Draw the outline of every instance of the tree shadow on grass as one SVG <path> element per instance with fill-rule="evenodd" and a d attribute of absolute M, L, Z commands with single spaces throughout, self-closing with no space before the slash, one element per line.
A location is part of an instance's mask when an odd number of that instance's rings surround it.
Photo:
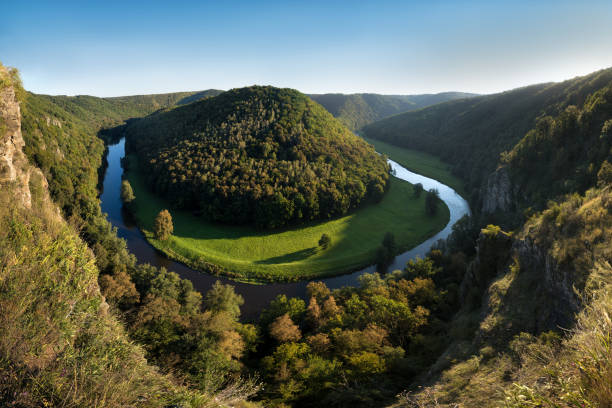
<path fill-rule="evenodd" d="M 302 260 L 307 258 L 317 253 L 317 247 L 313 247 L 301 250 L 291 253 L 282 255 L 282 256 L 273 257 L 266 259 L 253 262 L 259 264 L 273 264 L 288 263 Z"/>

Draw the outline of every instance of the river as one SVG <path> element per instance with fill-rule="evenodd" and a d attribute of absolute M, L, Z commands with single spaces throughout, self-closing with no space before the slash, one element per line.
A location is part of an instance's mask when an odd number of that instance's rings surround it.
<path fill-rule="evenodd" d="M 117 230 L 118 236 L 126 240 L 129 249 L 141 263 L 147 263 L 176 272 L 179 276 L 192 282 L 196 290 L 205 293 L 217 280 L 234 285 L 237 293 L 244 297 L 245 302 L 242 308 L 243 318 L 250 319 L 255 318 L 264 307 L 279 294 L 285 294 L 289 297 L 305 297 L 307 282 L 254 284 L 236 282 L 226 278 L 209 275 L 192 269 L 180 263 L 170 260 L 151 246 L 137 227 L 123 211 L 120 190 L 123 170 L 119 161 L 125 155 L 124 138 L 119 143 L 110 146 L 107 157 L 108 165 L 104 178 L 102 193 L 100 197 L 102 211 L 106 213 L 108 219 Z M 448 236 L 452 231 L 452 226 L 463 216 L 470 213 L 469 204 L 451 188 L 437 181 L 412 172 L 389 159 L 394 176 L 413 184 L 421 183 L 426 191 L 433 188 L 438 190 L 441 198 L 450 209 L 450 220 L 444 229 L 414 248 L 397 256 L 388 270 L 403 269 L 407 261 L 418 256 L 423 257 L 435 242 Z M 331 289 L 356 284 L 360 274 L 375 272 L 375 266 L 371 266 L 356 272 L 330 278 L 320 279 Z"/>

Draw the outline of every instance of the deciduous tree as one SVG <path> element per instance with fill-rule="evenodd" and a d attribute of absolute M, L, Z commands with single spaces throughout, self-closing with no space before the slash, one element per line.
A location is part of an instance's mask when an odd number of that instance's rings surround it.
<path fill-rule="evenodd" d="M 160 211 L 154 221 L 154 233 L 156 238 L 160 240 L 164 240 L 168 239 L 173 232 L 173 225 L 172 218 L 168 210 L 164 209 L 165 210 Z"/>

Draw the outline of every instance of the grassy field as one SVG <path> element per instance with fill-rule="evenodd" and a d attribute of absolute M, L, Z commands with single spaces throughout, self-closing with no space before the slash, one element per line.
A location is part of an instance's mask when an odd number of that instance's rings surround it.
<path fill-rule="evenodd" d="M 171 258 L 184 263 L 195 269 L 221 273 L 242 281 L 290 281 L 336 275 L 352 271 L 374 263 L 375 253 L 386 232 L 393 232 L 401 252 L 413 247 L 442 229 L 449 220 L 449 209 L 441 202 L 437 216 L 432 218 L 425 215 L 424 206 L 424 194 L 418 199 L 413 197 L 412 185 L 393 177 L 388 192 L 380 203 L 368 205 L 347 216 L 329 221 L 311 223 L 285 230 L 261 231 L 251 227 L 222 225 L 206 221 L 187 212 L 172 210 L 164 200 L 151 194 L 141 179 L 137 170 L 125 173 L 134 190 L 136 197 L 135 217 L 150 243 Z M 169 208 L 174 222 L 174 235 L 165 242 L 154 239 L 151 229 L 154 217 L 162 208 Z M 321 250 L 316 243 L 324 232 L 332 238 L 332 245 L 326 250 Z M 130 157 L 130 168 L 136 169 L 135 157 Z"/>
<path fill-rule="evenodd" d="M 390 158 L 409 170 L 425 176 L 439 181 L 451 187 L 458 193 L 465 198 L 467 196 L 465 192 L 463 182 L 457 177 L 451 174 L 448 165 L 435 156 L 419 151 L 407 149 L 389 144 L 385 142 L 365 137 L 361 135 L 366 141 L 374 146 L 379 153 L 385 154 Z"/>

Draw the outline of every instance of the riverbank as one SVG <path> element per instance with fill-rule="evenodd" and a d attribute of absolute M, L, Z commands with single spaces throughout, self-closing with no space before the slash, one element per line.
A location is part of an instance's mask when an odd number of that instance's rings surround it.
<path fill-rule="evenodd" d="M 250 227 L 221 225 L 209 222 L 188 212 L 171 210 L 174 223 L 174 235 L 165 241 L 156 240 L 151 232 L 153 219 L 160 210 L 169 206 L 165 200 L 150 193 L 137 170 L 136 158 L 130 156 L 128 170 L 125 174 L 132 185 L 136 196 L 134 216 L 148 242 L 165 255 L 190 267 L 211 274 L 224 275 L 238 281 L 255 283 L 270 282 L 287 282 L 340 275 L 361 269 L 376 262 L 376 252 L 387 232 L 393 233 L 397 243 L 397 254 L 404 252 L 442 230 L 449 220 L 449 209 L 441 202 L 438 213 L 433 218 L 425 215 L 424 193 L 419 198 L 414 197 L 412 183 L 393 177 L 388 191 L 380 203 L 368 205 L 347 216 L 324 222 L 310 223 L 285 230 L 263 231 Z M 318 247 L 318 240 L 324 232 L 331 237 L 331 246 L 325 250 Z"/>
<path fill-rule="evenodd" d="M 120 238 L 125 239 L 128 249 L 137 259 L 139 263 L 147 263 L 176 273 L 183 279 L 189 280 L 197 291 L 203 294 L 207 292 L 215 282 L 220 281 L 225 284 L 231 284 L 244 299 L 245 303 L 242 308 L 242 319 L 246 321 L 257 318 L 262 309 L 268 306 L 271 300 L 282 294 L 288 297 L 306 297 L 306 281 L 286 283 L 270 283 L 263 285 L 257 285 L 232 281 L 226 277 L 209 275 L 190 268 L 183 264 L 169 259 L 150 245 L 140 230 L 122 208 L 120 197 L 120 189 L 123 172 L 120 163 L 125 151 L 125 140 L 121 139 L 117 144 L 109 145 L 107 158 L 108 166 L 104 176 L 103 189 L 100 206 Z M 408 261 L 417 257 L 424 257 L 434 243 L 441 239 L 446 239 L 451 232 L 454 224 L 462 217 L 470 212 L 468 203 L 451 188 L 434 180 L 419 175 L 399 167 L 395 167 L 397 175 L 414 183 L 423 183 L 426 189 L 435 188 L 439 190 L 441 198 L 450 210 L 450 220 L 444 229 L 417 246 L 397 256 L 388 270 L 402 269 Z M 369 266 L 361 270 L 348 274 L 319 279 L 331 289 L 357 285 L 362 274 L 375 272 L 375 266 Z"/>
<path fill-rule="evenodd" d="M 467 197 L 463 181 L 451 173 L 450 166 L 435 156 L 422 152 L 403 148 L 375 139 L 365 137 L 361 134 L 360 136 L 365 140 L 374 146 L 377 152 L 384 154 L 404 167 L 409 170 L 429 178 L 434 179 L 452 188 L 463 197 Z"/>

